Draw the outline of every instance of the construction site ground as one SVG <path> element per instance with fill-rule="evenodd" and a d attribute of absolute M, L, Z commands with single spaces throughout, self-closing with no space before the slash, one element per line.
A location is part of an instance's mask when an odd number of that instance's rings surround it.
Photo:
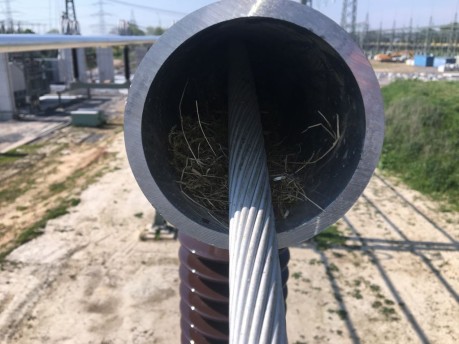
<path fill-rule="evenodd" d="M 154 211 L 141 192 L 130 171 L 124 149 L 122 126 L 123 96 L 115 95 L 101 105 L 109 116 L 109 124 L 101 128 L 63 127 L 0 158 L 1 197 L 0 210 L 0 243 L 2 252 L 0 274 L 0 343 L 31 344 L 52 343 L 93 344 L 144 343 L 179 343 L 180 337 L 178 254 L 179 243 L 172 239 L 141 241 L 138 236 L 152 223 Z M 390 177 L 377 174 L 352 210 L 337 224 L 338 240 L 303 244 L 291 249 L 290 276 L 288 284 L 287 319 L 289 344 L 324 343 L 459 343 L 459 216 L 445 204 L 435 202 Z"/>
<path fill-rule="evenodd" d="M 376 72 L 397 73 L 430 73 L 437 74 L 438 72 L 437 68 L 433 67 L 429 67 L 411 66 L 404 63 L 394 62 L 382 62 L 371 60 L 371 64 L 373 68 L 374 68 Z"/>

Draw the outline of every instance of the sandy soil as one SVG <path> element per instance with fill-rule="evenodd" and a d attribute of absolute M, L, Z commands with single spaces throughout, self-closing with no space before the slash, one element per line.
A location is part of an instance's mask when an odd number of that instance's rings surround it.
<path fill-rule="evenodd" d="M 48 222 L 43 235 L 13 251 L 2 265 L 0 273 L 0 343 L 95 343 L 179 343 L 178 243 L 172 240 L 140 241 L 139 234 L 150 225 L 154 211 L 145 199 L 131 175 L 124 152 L 122 134 L 118 133 L 105 150 L 110 156 L 107 173 L 80 195 L 81 202 L 66 215 Z M 291 249 L 290 273 L 287 317 L 289 342 L 297 344 L 312 343 L 459 343 L 459 335 L 459 213 L 441 211 L 447 209 L 393 180 L 374 178 L 362 197 L 344 219 L 338 223 L 339 230 L 347 237 L 346 244 L 319 251 L 315 245 L 307 243 Z M 416 206 L 417 212 L 393 190 Z"/>
<path fill-rule="evenodd" d="M 19 155 L 17 160 L 7 164 L 0 164 L 0 252 L 4 251 L 12 245 L 12 241 L 23 231 L 45 216 L 48 211 L 63 206 L 72 199 L 77 200 L 80 192 L 89 184 L 108 169 L 106 162 L 110 159 L 110 154 L 107 150 L 116 132 L 121 132 L 122 127 L 119 119 L 111 119 L 112 123 L 104 128 L 91 128 L 65 127 L 55 131 L 29 145 L 18 147 L 14 153 Z M 11 123 L 1 130 L 0 134 L 1 138 L 11 137 L 10 133 L 14 132 L 17 138 L 16 142 L 9 142 L 13 146 L 27 137 L 34 133 L 49 122 L 17 122 Z M 118 118 L 124 102 L 124 97 L 118 97 L 110 102 L 105 102 L 104 109 L 106 113 L 110 118 L 116 113 Z M 89 100 L 83 105 L 95 100 Z M 16 159 L 13 154 L 12 159 Z"/>

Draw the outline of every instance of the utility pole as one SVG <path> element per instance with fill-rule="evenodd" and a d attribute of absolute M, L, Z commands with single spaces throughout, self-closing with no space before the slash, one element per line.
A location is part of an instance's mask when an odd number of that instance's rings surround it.
<path fill-rule="evenodd" d="M 357 7 L 357 0 L 343 0 L 342 14 L 341 19 L 341 25 L 355 40 L 356 36 L 356 29 Z"/>

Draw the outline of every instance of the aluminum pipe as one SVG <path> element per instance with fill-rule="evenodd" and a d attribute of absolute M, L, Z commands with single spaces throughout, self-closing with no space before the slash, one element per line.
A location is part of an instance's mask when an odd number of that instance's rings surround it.
<path fill-rule="evenodd" d="M 346 32 L 331 20 L 311 8 L 292 1 L 282 0 L 251 1 L 247 0 L 223 0 L 203 8 L 187 16 L 168 30 L 149 51 L 137 70 L 128 98 L 125 116 L 125 137 L 128 156 L 135 177 L 146 197 L 169 221 L 189 235 L 210 245 L 228 249 L 228 227 L 210 216 L 207 211 L 188 199 L 180 190 L 177 174 L 172 167 L 168 144 L 168 136 L 172 128 L 180 124 L 179 106 L 184 103 L 183 112 L 190 111 L 186 104 L 199 103 L 201 109 L 222 114 L 227 113 L 228 43 L 233 40 L 242 40 L 248 48 L 263 122 L 265 113 L 276 114 L 274 130 L 281 139 L 280 144 L 298 147 L 306 160 L 328 147 L 326 156 L 307 167 L 303 191 L 309 201 L 299 202 L 290 208 L 288 216 L 275 218 L 279 249 L 307 240 L 339 219 L 353 204 L 367 185 L 379 158 L 383 140 L 383 106 L 379 85 L 368 60 Z"/>

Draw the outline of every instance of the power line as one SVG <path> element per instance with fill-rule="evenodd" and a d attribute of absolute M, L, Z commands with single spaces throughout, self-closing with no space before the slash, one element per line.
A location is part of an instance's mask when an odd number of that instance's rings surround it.
<path fill-rule="evenodd" d="M 164 9 L 149 6 L 138 4 L 137 4 L 125 1 L 117 0 L 108 0 L 108 1 L 122 5 L 125 5 L 130 7 L 134 7 L 142 9 L 151 11 L 158 12 L 175 16 L 183 16 L 187 14 L 187 13 L 175 11 Z"/>

